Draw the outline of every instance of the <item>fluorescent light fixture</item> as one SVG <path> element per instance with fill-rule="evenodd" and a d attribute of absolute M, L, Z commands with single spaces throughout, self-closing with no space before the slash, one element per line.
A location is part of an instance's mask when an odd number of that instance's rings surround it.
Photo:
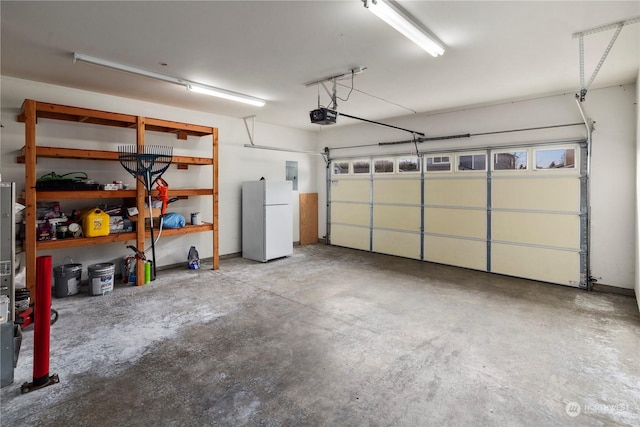
<path fill-rule="evenodd" d="M 265 101 L 261 99 L 256 98 L 238 93 L 225 90 L 213 87 L 200 85 L 191 84 L 187 86 L 188 90 L 198 93 L 217 97 L 261 107 L 265 105 Z"/>
<path fill-rule="evenodd" d="M 78 61 L 100 66 L 137 75 L 180 85 L 185 85 L 185 81 L 177 78 L 147 70 L 133 67 L 128 65 L 122 64 L 99 58 L 77 53 L 74 53 L 74 63 L 78 62 Z"/>
<path fill-rule="evenodd" d="M 365 7 L 389 25 L 433 56 L 436 57 L 443 54 L 445 50 L 443 46 L 430 35 L 418 24 L 411 19 L 396 5 L 383 0 L 363 0 Z"/>
<path fill-rule="evenodd" d="M 244 103 L 255 106 L 263 107 L 267 101 L 258 98 L 232 91 L 211 86 L 143 69 L 83 54 L 74 53 L 74 63 L 79 61 L 112 69 L 125 72 L 136 75 L 179 85 L 185 87 L 190 91 Z"/>
<path fill-rule="evenodd" d="M 302 150 L 291 149 L 275 147 L 261 145 L 249 144 L 244 144 L 244 147 L 247 148 L 260 149 L 277 151 L 286 152 L 298 153 L 316 155 L 323 155 L 323 153 L 319 153 L 314 151 Z"/>

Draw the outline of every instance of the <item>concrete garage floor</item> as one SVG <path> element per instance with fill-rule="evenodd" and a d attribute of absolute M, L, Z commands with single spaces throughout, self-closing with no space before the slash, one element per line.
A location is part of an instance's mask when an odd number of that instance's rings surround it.
<path fill-rule="evenodd" d="M 157 281 L 141 288 L 121 286 L 105 297 L 74 296 L 52 302 L 61 317 L 52 328 L 50 373 L 59 373 L 60 383 L 26 395 L 19 395 L 20 384 L 31 381 L 33 330 L 26 330 L 14 384 L 1 389 L 1 426 L 90 426 L 319 425 L 470 426 L 487 425 L 520 425 L 537 426 L 640 425 L 640 317 L 633 297 L 597 293 L 340 248 L 316 245 L 296 248 L 293 257 L 262 264 L 238 258 L 221 261 L 221 270 L 176 270 L 161 272 Z"/>

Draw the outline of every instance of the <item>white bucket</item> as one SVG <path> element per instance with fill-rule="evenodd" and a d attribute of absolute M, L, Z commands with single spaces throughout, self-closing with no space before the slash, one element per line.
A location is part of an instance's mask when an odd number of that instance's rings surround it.
<path fill-rule="evenodd" d="M 89 286 L 89 295 L 94 296 L 104 295 L 105 294 L 112 291 L 114 286 L 114 279 L 115 265 L 112 263 L 102 263 L 88 266 Z"/>

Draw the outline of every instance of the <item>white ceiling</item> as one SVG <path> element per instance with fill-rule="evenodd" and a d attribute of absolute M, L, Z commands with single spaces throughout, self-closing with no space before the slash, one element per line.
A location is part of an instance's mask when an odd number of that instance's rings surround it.
<path fill-rule="evenodd" d="M 256 121 L 314 130 L 320 127 L 309 123 L 308 111 L 316 107 L 318 90 L 303 84 L 360 66 L 369 68 L 355 78 L 355 90 L 347 102 L 339 101 L 339 112 L 379 121 L 399 116 L 553 93 L 579 91 L 579 41 L 570 37 L 574 33 L 640 15 L 640 1 L 531 1 L 399 1 L 400 5 L 437 35 L 447 47 L 444 56 L 434 59 L 366 10 L 361 0 L 265 1 L 58 2 L 4 1 L 0 2 L 1 26 L 1 74 L 236 117 L 256 115 Z M 72 64 L 73 51 L 261 97 L 269 101 L 264 108 L 252 107 L 185 91 L 183 87 L 81 63 Z M 634 82 L 639 72 L 640 24 L 625 26 L 594 83 L 593 88 Z M 585 67 L 588 80 L 614 32 L 608 31 L 585 37 Z M 328 95 L 321 89 L 321 104 L 329 104 Z M 347 97 L 348 88 L 338 87 L 338 96 Z M 342 118 L 340 125 L 350 124 L 356 121 Z"/>

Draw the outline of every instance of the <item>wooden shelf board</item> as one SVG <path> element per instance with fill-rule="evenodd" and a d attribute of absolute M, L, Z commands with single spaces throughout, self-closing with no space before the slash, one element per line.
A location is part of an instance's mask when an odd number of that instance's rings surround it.
<path fill-rule="evenodd" d="M 36 242 L 36 247 L 37 251 L 59 249 L 73 247 L 95 245 L 131 241 L 136 240 L 136 232 L 128 232 L 126 233 L 121 233 L 89 238 L 90 237 L 71 238 L 40 241 Z M 213 224 L 209 223 L 204 223 L 200 225 L 186 225 L 185 227 L 177 229 L 170 229 L 164 228 L 162 231 L 162 236 L 173 236 L 204 232 L 213 230 Z M 150 239 L 150 231 L 146 230 L 145 236 Z M 157 237 L 158 230 L 154 228 L 154 236 Z"/>
<path fill-rule="evenodd" d="M 193 196 L 209 196 L 213 195 L 213 188 L 199 188 L 197 189 L 169 189 L 169 197 Z"/>
<path fill-rule="evenodd" d="M 137 119 L 135 115 L 122 114 L 103 111 L 61 105 L 50 103 L 35 101 L 36 118 L 41 118 L 70 121 L 84 123 L 88 123 L 118 127 L 135 127 Z M 23 104 L 22 112 L 18 119 L 20 121 L 24 121 L 24 112 L 26 101 Z"/>
<path fill-rule="evenodd" d="M 111 234 L 106 236 L 70 238 L 53 240 L 37 241 L 36 244 L 36 249 L 41 250 L 60 249 L 62 248 L 84 246 L 121 242 L 132 240 L 136 240 L 136 232 L 129 232 L 127 233 Z"/>
<path fill-rule="evenodd" d="M 65 148 L 41 146 L 36 146 L 36 157 L 49 158 L 72 159 L 85 159 L 98 160 L 119 161 L 118 152 L 112 151 Z M 196 165 L 213 165 L 213 159 L 204 157 L 178 156 L 173 155 L 173 163 L 177 164 Z M 21 150 L 22 156 L 18 157 L 17 163 L 24 163 L 25 149 L 23 146 Z"/>
<path fill-rule="evenodd" d="M 213 134 L 213 128 L 209 127 L 191 124 L 175 122 L 166 120 L 150 118 L 145 118 L 145 129 L 148 130 L 170 133 L 183 134 L 191 136 L 197 136 L 199 137 Z"/>
<path fill-rule="evenodd" d="M 136 190 L 90 190 L 46 191 L 40 190 L 36 192 L 38 200 L 78 199 L 113 199 L 136 198 Z M 213 194 L 213 189 L 209 188 L 200 188 L 196 189 L 169 189 L 169 197 L 207 196 Z M 158 191 L 152 189 L 152 196 L 158 196 Z"/>
<path fill-rule="evenodd" d="M 107 126 L 129 128 L 136 129 L 137 116 L 91 109 L 67 106 L 50 103 L 35 101 L 36 118 L 69 121 L 81 123 L 86 123 Z M 145 129 L 152 131 L 177 134 L 180 136 L 195 136 L 199 137 L 213 134 L 213 128 L 205 126 L 187 124 L 165 120 L 149 118 L 145 118 Z M 24 103 L 21 113 L 18 117 L 18 121 L 25 122 L 25 115 L 24 113 L 25 105 Z"/>
<path fill-rule="evenodd" d="M 136 198 L 136 190 L 70 190 L 68 191 L 37 191 L 37 199 L 40 200 L 76 199 L 106 199 L 129 198 Z"/>
<path fill-rule="evenodd" d="M 182 235 L 186 234 L 203 232 L 208 231 L 213 231 L 213 224 L 209 223 L 204 223 L 200 225 L 186 225 L 185 227 L 176 229 L 166 229 L 166 228 L 162 230 L 162 236 L 169 236 Z M 157 230 L 153 229 L 155 234 L 157 237 Z M 150 237 L 147 231 L 147 237 Z"/>

